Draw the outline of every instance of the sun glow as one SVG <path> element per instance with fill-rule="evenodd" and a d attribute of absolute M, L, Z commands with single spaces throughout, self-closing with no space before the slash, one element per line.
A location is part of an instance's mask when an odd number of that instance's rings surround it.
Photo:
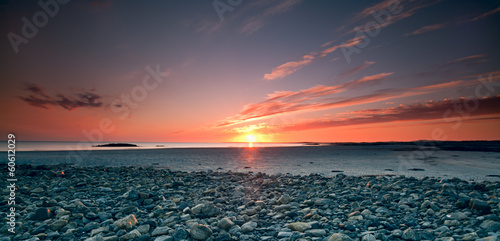
<path fill-rule="evenodd" d="M 246 136 L 247 142 L 252 143 L 257 141 L 257 137 L 255 135 L 251 134 Z"/>

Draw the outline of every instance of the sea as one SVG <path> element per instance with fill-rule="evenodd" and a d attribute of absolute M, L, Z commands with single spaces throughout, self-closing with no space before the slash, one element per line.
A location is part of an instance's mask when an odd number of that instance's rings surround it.
<path fill-rule="evenodd" d="M 399 175 L 416 177 L 457 178 L 469 181 L 500 181 L 500 141 L 478 142 L 437 142 L 429 141 L 407 142 L 351 143 L 196 143 L 132 142 L 136 147 L 96 147 L 108 143 L 68 142 L 27 142 L 16 142 L 15 150 L 16 164 L 46 165 L 99 166 L 129 166 L 166 169 L 189 172 L 202 171 L 236 172 L 299 175 L 319 174 L 324 176 L 349 175 Z M 7 157 L 7 145 L 1 145 L 0 154 Z"/>

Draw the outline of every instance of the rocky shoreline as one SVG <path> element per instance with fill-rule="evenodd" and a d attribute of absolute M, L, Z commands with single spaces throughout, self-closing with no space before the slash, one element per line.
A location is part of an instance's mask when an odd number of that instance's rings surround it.
<path fill-rule="evenodd" d="M 16 233 L 11 235 L 7 221 L 9 188 L 2 189 L 2 210 L 3 220 L 0 240 L 86 240 L 90 241 L 137 240 L 175 241 L 180 240 L 312 240 L 327 241 L 360 240 L 364 241 L 383 240 L 486 240 L 491 241 L 500 239 L 500 182 L 469 182 L 458 179 L 417 178 L 398 176 L 347 176 L 339 173 L 336 177 L 326 177 L 319 175 L 295 176 L 287 174 L 269 175 L 261 173 L 209 172 L 186 172 L 140 167 L 99 167 L 37 166 L 23 165 L 17 167 L 16 211 Z"/>

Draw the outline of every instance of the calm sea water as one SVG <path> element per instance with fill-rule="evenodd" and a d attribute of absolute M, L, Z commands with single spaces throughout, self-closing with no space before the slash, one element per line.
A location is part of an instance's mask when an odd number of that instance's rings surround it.
<path fill-rule="evenodd" d="M 389 174 L 422 177 L 420 176 L 447 177 L 457 177 L 467 180 L 500 180 L 496 175 L 500 175 L 500 152 L 447 151 L 437 150 L 426 151 L 425 156 L 410 150 L 406 146 L 394 145 L 319 146 L 305 146 L 301 144 L 288 144 L 284 143 L 262 144 L 257 143 L 248 148 L 248 143 L 136 143 L 140 148 L 94 148 L 80 145 L 76 142 L 45 142 L 41 143 L 27 142 L 19 142 L 16 146 L 16 164 L 48 165 L 67 164 L 79 166 L 143 166 L 183 171 L 209 171 L 263 172 L 268 174 L 285 173 L 305 175 L 312 173 L 316 173 L 328 176 L 333 176 L 342 173 L 348 175 L 372 175 Z M 4 148 L 2 155 L 7 156 Z"/>

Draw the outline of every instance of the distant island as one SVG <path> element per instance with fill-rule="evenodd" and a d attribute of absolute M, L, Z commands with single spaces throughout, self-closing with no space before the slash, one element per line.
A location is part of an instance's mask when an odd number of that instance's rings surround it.
<path fill-rule="evenodd" d="M 137 147 L 139 146 L 135 144 L 125 143 L 109 143 L 107 144 L 95 145 L 92 147 Z"/>

